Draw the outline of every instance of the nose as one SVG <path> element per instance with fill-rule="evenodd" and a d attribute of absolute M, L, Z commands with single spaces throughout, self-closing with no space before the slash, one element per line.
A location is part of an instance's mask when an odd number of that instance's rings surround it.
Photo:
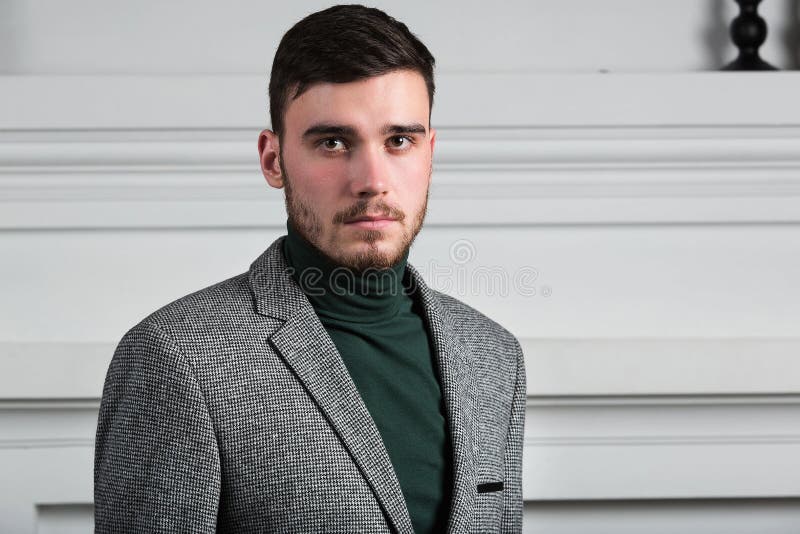
<path fill-rule="evenodd" d="M 386 155 L 382 150 L 368 149 L 366 148 L 358 152 L 357 157 L 352 159 L 351 176 L 350 184 L 353 195 L 360 197 L 370 197 L 384 194 L 388 192 L 389 180 L 389 169 L 387 164 Z"/>

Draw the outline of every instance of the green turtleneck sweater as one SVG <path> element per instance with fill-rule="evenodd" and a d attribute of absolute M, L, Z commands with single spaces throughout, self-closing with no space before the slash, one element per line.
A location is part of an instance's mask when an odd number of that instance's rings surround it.
<path fill-rule="evenodd" d="M 414 528 L 417 533 L 442 532 L 446 529 L 450 497 L 450 455 L 441 390 L 437 378 L 433 354 L 421 309 L 407 290 L 409 279 L 405 276 L 407 255 L 395 266 L 358 275 L 336 265 L 287 223 L 288 234 L 283 244 L 283 251 L 295 279 L 304 291 L 338 350 L 361 396 L 381 435 L 404 495 Z"/>

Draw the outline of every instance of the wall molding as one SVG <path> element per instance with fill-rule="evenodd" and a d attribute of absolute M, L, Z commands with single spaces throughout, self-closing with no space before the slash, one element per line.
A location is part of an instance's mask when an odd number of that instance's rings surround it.
<path fill-rule="evenodd" d="M 733 396 L 721 398 L 687 396 L 679 403 L 634 397 L 611 403 L 584 400 L 580 403 L 529 403 L 526 419 L 523 471 L 525 501 L 664 499 L 799 497 L 800 489 L 797 474 L 800 470 L 800 432 L 795 431 L 793 422 L 800 416 L 800 395 L 790 398 Z"/>
<path fill-rule="evenodd" d="M 800 338 L 658 339 L 542 339 L 529 338 L 521 340 L 526 357 L 529 395 L 540 397 L 592 397 L 655 396 L 653 402 L 664 403 L 658 396 L 705 395 L 715 398 L 726 395 L 792 395 L 800 393 L 800 362 L 796 356 L 800 351 Z"/>
<path fill-rule="evenodd" d="M 572 171 L 576 172 L 633 170 L 638 171 L 672 170 L 706 172 L 736 169 L 777 171 L 800 168 L 800 131 L 799 127 L 682 128 L 666 130 L 655 128 L 550 129 L 534 128 L 472 130 L 459 128 L 437 130 L 436 169 L 445 172 L 445 182 L 455 182 L 452 173 L 459 171 L 537 171 L 530 181 L 547 182 L 540 174 L 549 171 Z M 91 135 L 40 130 L 25 140 L 4 140 L 0 146 L 0 171 L 6 176 L 47 176 L 63 174 L 122 174 L 122 184 L 143 185 L 138 173 L 174 174 L 176 179 L 184 172 L 258 174 L 255 140 L 257 133 L 249 130 L 223 131 L 209 129 L 189 133 L 176 130 L 155 132 L 131 130 Z M 202 183 L 222 186 L 223 180 L 209 176 Z M 733 182 L 748 184 L 747 176 L 733 175 Z M 631 176 L 623 176 L 621 181 L 631 181 Z"/>
<path fill-rule="evenodd" d="M 800 131 L 775 129 L 767 136 L 762 135 L 704 138 L 686 130 L 660 138 L 652 132 L 616 131 L 572 132 L 572 137 L 548 138 L 530 130 L 489 133 L 441 132 L 431 194 L 430 224 L 642 224 L 695 224 L 800 223 Z M 0 143 L 0 195 L 3 199 L 0 228 L 10 229 L 280 226 L 285 222 L 282 193 L 269 188 L 259 173 L 252 140 L 165 140 L 157 141 L 8 141 Z"/>
<path fill-rule="evenodd" d="M 800 128 L 758 128 L 754 133 L 737 127 L 737 137 L 730 137 L 730 131 L 633 129 L 560 130 L 556 133 L 532 129 L 473 131 L 453 129 L 440 131 L 428 224 L 582 224 L 791 223 L 800 221 Z M 0 229 L 280 226 L 285 222 L 282 193 L 269 188 L 258 171 L 252 131 L 226 132 L 214 141 L 212 131 L 189 134 L 182 132 L 159 132 L 160 139 L 152 140 L 149 133 L 127 131 L 117 135 L 123 139 L 98 140 L 89 136 L 38 133 L 39 139 L 0 141 L 0 194 L 5 208 L 0 215 Z"/>
<path fill-rule="evenodd" d="M 653 403 L 662 406 L 709 399 L 712 404 L 744 402 L 757 405 L 767 394 L 770 402 L 796 403 L 794 395 L 800 395 L 800 338 L 660 339 L 561 339 L 525 338 L 520 341 L 526 357 L 528 397 L 539 406 L 580 404 L 601 405 Z M 85 343 L 0 342 L 0 401 L 91 401 L 100 397 L 105 374 L 116 344 L 107 342 Z"/>
<path fill-rule="evenodd" d="M 528 394 L 524 448 L 524 496 L 527 501 L 654 499 L 800 497 L 800 431 L 795 429 L 800 412 L 800 386 L 796 358 L 799 339 L 608 339 L 580 340 L 523 338 L 528 375 Z M 25 451 L 53 454 L 61 450 L 91 458 L 99 398 L 114 343 L 4 343 L 0 343 L 0 448 L 10 455 Z"/>
<path fill-rule="evenodd" d="M 44 449 L 82 447 L 93 447 L 100 398 L 87 400 L 78 399 L 42 400 L 31 399 L 27 400 L 0 399 L 0 449 Z"/>
<path fill-rule="evenodd" d="M 631 397 L 608 399 L 529 399 L 526 418 L 526 436 L 524 442 L 524 497 L 526 501 L 593 501 L 629 499 L 748 498 L 765 496 L 800 497 L 800 486 L 796 474 L 800 468 L 800 432 L 787 432 L 800 415 L 800 395 L 791 397 L 766 395 L 758 396 L 683 396 L 678 403 L 673 398 Z M 6 454 L 54 454 L 61 450 L 91 458 L 98 407 L 97 400 L 63 400 L 57 401 L 26 401 L 0 400 L 0 449 Z M 92 470 L 89 462 L 83 469 Z"/>
<path fill-rule="evenodd" d="M 800 73 L 735 73 L 548 75 L 443 74 L 440 78 L 433 121 L 439 132 L 428 224 L 433 225 L 476 224 L 778 224 L 800 222 L 800 111 L 789 105 L 800 91 Z M 0 229 L 276 227 L 285 223 L 282 193 L 268 188 L 258 170 L 254 141 L 266 115 L 262 79 L 251 76 L 0 76 L 0 91 L 10 96 L 0 104 L 0 199 Z"/>

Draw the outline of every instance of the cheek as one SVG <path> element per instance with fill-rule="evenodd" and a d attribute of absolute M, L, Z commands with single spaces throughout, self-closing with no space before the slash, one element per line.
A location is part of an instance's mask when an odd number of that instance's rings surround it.
<path fill-rule="evenodd" d="M 396 175 L 402 177 L 402 183 L 406 185 L 412 195 L 416 192 L 423 192 L 428 188 L 431 169 L 431 163 L 430 159 L 424 158 L 409 158 L 408 160 L 400 162 L 399 166 L 396 170 Z"/>
<path fill-rule="evenodd" d="M 430 161 L 418 160 L 413 162 L 404 162 L 401 168 L 396 169 L 397 173 L 396 176 L 402 176 L 401 180 L 394 182 L 397 184 L 396 189 L 397 194 L 401 201 L 405 210 L 414 211 L 421 209 L 425 201 L 430 183 Z"/>
<path fill-rule="evenodd" d="M 337 192 L 343 182 L 342 178 L 345 174 L 345 169 L 341 162 L 333 159 L 327 160 L 323 159 L 312 161 L 308 160 L 299 165 L 287 166 L 286 170 L 295 191 L 308 197 L 328 198 Z"/>

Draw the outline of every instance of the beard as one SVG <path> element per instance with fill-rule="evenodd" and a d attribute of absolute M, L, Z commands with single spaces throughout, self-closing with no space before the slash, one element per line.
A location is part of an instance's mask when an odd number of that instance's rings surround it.
<path fill-rule="evenodd" d="M 426 215 L 429 191 L 426 190 L 425 200 L 420 210 L 415 214 L 410 228 L 405 227 L 398 247 L 390 251 L 382 251 L 377 244 L 386 237 L 387 232 L 379 229 L 359 229 L 357 237 L 368 245 L 367 249 L 356 252 L 348 252 L 341 249 L 335 239 L 335 233 L 331 234 L 325 243 L 323 233 L 323 222 L 310 205 L 293 192 L 290 178 L 280 157 L 279 163 L 283 176 L 285 195 L 285 203 L 289 224 L 324 256 L 334 263 L 359 273 L 372 269 L 386 269 L 395 265 L 405 257 L 422 226 Z M 330 224 L 333 229 L 341 226 L 347 220 L 364 215 L 377 213 L 397 219 L 401 225 L 407 218 L 405 212 L 382 201 L 358 200 L 355 204 L 334 214 Z"/>

